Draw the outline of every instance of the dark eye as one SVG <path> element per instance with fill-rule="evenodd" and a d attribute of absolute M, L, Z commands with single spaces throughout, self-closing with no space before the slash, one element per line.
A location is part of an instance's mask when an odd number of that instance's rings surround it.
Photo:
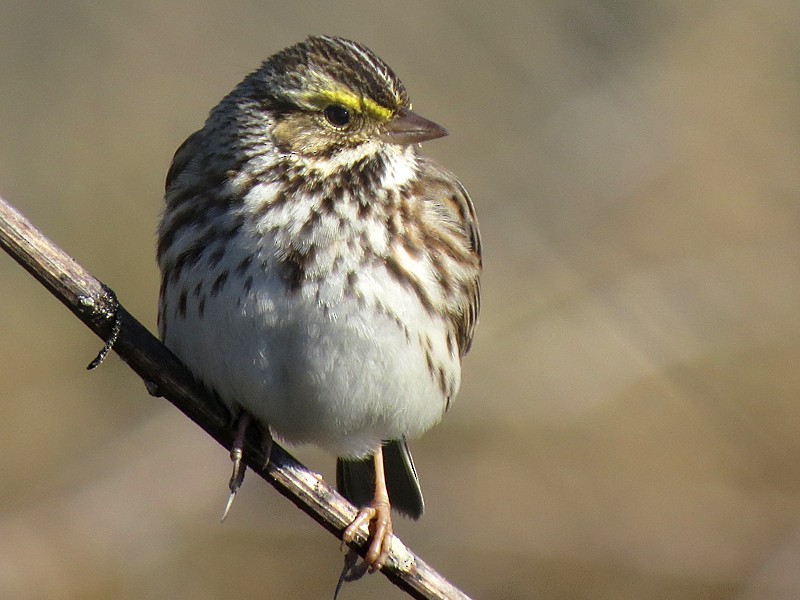
<path fill-rule="evenodd" d="M 347 126 L 350 122 L 352 118 L 350 111 L 345 107 L 339 104 L 331 104 L 324 109 L 324 116 L 333 126 L 341 128 Z"/>

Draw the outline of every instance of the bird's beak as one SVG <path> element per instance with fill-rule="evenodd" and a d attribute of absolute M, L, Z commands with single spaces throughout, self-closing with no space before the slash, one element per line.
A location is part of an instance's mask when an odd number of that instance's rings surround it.
<path fill-rule="evenodd" d="M 414 144 L 442 137 L 448 134 L 447 130 L 438 124 L 424 118 L 408 109 L 402 108 L 387 122 L 383 132 L 379 136 L 382 141 L 395 144 L 404 145 Z"/>

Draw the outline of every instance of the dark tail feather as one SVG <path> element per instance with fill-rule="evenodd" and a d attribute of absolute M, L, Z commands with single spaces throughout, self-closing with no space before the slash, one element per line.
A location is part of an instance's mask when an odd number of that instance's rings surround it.
<path fill-rule="evenodd" d="M 405 439 L 385 443 L 383 450 L 385 472 L 388 491 L 392 507 L 401 513 L 414 519 L 420 519 L 424 510 L 424 502 L 413 461 Z M 373 458 L 368 459 L 360 461 L 337 459 L 336 484 L 338 491 L 355 505 L 361 507 L 368 505 L 374 498 L 374 480 L 375 476 Z"/>

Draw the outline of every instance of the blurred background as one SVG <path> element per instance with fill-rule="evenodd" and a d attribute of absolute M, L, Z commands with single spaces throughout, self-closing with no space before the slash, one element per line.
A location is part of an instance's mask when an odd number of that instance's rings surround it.
<path fill-rule="evenodd" d="M 457 173 L 475 198 L 484 240 L 483 310 L 473 351 L 465 361 L 463 390 L 443 424 L 413 444 L 428 507 L 421 522 L 398 520 L 395 531 L 421 556 L 475 598 L 598 599 L 800 598 L 800 60 L 800 4 L 794 0 L 485 2 L 158 2 L 0 1 L 0 193 L 116 292 L 129 311 L 154 330 L 158 279 L 153 250 L 165 174 L 176 146 L 202 124 L 209 109 L 266 56 L 315 32 L 359 39 L 387 61 L 404 81 L 418 111 L 448 127 L 451 137 L 425 145 L 424 151 Z M 5 254 L 0 257 L 0 597 L 21 599 L 330 598 L 341 567 L 339 543 L 256 477 L 249 477 L 226 524 L 220 525 L 230 467 L 227 453 L 162 399 L 150 398 L 141 382 L 114 354 L 96 373 L 84 371 L 102 343 Z M 345 588 L 342 599 L 406 597 L 377 574 Z M 298 448 L 297 456 L 330 479 L 335 460 L 311 448 Z"/>

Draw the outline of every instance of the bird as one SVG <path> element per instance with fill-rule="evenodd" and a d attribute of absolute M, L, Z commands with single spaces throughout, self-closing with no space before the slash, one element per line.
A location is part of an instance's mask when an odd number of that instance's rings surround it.
<path fill-rule="evenodd" d="M 385 565 L 393 532 L 391 509 L 417 520 L 423 514 L 424 502 L 408 443 L 441 421 L 460 388 L 462 358 L 471 347 L 480 307 L 481 240 L 474 205 L 457 177 L 419 152 L 420 144 L 447 135 L 445 128 L 413 111 L 407 90 L 389 66 L 366 46 L 340 37 L 317 34 L 275 53 L 249 74 L 211 110 L 202 128 L 189 136 L 176 152 L 166 178 L 164 210 L 158 227 L 157 260 L 161 275 L 158 323 L 161 340 L 230 411 L 234 431 L 230 504 L 243 478 L 242 447 L 247 427 L 256 424 L 268 448 L 274 436 L 290 444 L 314 444 L 337 456 L 336 488 L 360 510 L 342 537 L 350 543 L 365 523 L 371 531 L 364 563 L 371 572 Z"/>

